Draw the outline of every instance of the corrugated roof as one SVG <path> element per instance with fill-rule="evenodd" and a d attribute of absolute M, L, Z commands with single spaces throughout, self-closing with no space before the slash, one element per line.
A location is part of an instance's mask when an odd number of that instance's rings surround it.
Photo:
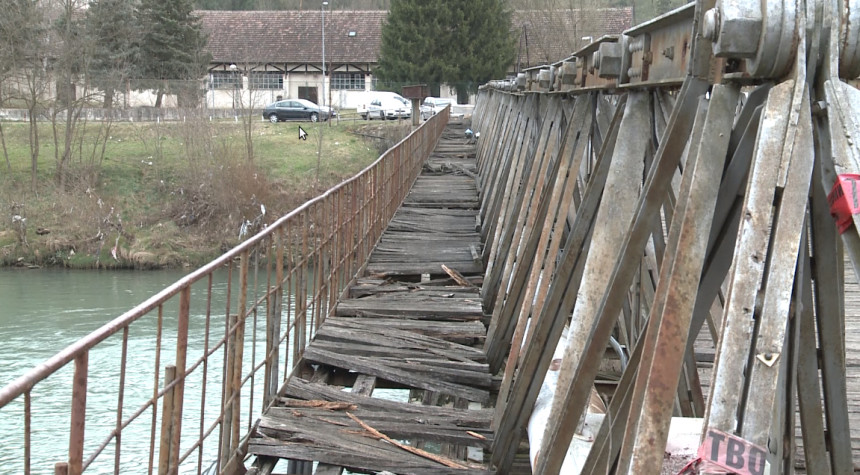
<path fill-rule="evenodd" d="M 213 62 L 226 63 L 320 63 L 322 55 L 322 11 L 200 11 L 194 12 L 201 18 L 203 26 L 209 35 L 208 51 L 212 54 Z M 336 10 L 325 13 L 326 61 L 362 63 L 374 63 L 378 61 L 382 25 L 388 13 L 384 11 L 352 11 Z"/>

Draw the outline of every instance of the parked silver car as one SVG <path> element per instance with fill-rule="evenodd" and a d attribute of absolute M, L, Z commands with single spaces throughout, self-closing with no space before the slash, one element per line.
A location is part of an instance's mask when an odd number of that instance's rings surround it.
<path fill-rule="evenodd" d="M 455 100 L 450 98 L 430 97 L 426 97 L 420 107 L 421 118 L 425 121 L 448 105 L 453 106 Z"/>

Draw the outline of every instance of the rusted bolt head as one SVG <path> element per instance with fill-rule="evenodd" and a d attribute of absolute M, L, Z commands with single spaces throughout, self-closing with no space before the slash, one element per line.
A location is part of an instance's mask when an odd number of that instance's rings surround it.
<path fill-rule="evenodd" d="M 735 58 L 754 58 L 758 49 L 763 26 L 761 3 L 742 0 L 723 0 L 717 3 L 714 22 L 716 33 L 713 48 L 715 56 Z"/>

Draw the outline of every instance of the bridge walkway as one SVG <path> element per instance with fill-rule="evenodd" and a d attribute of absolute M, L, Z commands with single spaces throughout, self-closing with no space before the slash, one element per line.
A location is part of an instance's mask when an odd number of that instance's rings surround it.
<path fill-rule="evenodd" d="M 310 473 L 312 460 L 320 462 L 315 473 L 341 473 L 344 467 L 357 471 L 408 473 L 488 473 L 483 456 L 493 442 L 491 405 L 499 382 L 492 378 L 482 349 L 487 329 L 479 293 L 483 274 L 482 245 L 477 215 L 480 207 L 476 180 L 475 146 L 464 138 L 465 123 L 451 122 L 400 209 L 396 213 L 371 256 L 364 275 L 349 290 L 348 298 L 340 301 L 333 316 L 328 317 L 306 349 L 298 370 L 281 390 L 277 402 L 264 413 L 249 442 L 248 453 L 269 461 L 279 458 L 291 460 L 289 473 Z M 409 390 L 411 403 L 377 398 L 376 387 Z"/>

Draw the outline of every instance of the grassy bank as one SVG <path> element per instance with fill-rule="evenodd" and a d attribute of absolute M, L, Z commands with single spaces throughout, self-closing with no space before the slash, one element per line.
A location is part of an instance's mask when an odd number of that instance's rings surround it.
<path fill-rule="evenodd" d="M 9 167 L 4 157 L 0 163 L 0 265 L 37 266 L 51 265 L 79 268 L 153 268 L 200 265 L 239 242 L 243 223 L 251 233 L 372 163 L 382 151 L 408 133 L 409 125 L 395 122 L 345 122 L 328 124 L 255 122 L 252 128 L 253 160 L 247 160 L 247 143 L 241 123 L 198 120 L 175 123 L 83 123 L 73 141 L 73 153 L 60 190 L 54 134 L 50 122 L 40 123 L 40 149 L 35 188 L 32 184 L 28 124 L 2 122 Z M 307 140 L 299 140 L 299 125 L 309 134 Z M 63 144 L 61 133 L 56 143 Z"/>

